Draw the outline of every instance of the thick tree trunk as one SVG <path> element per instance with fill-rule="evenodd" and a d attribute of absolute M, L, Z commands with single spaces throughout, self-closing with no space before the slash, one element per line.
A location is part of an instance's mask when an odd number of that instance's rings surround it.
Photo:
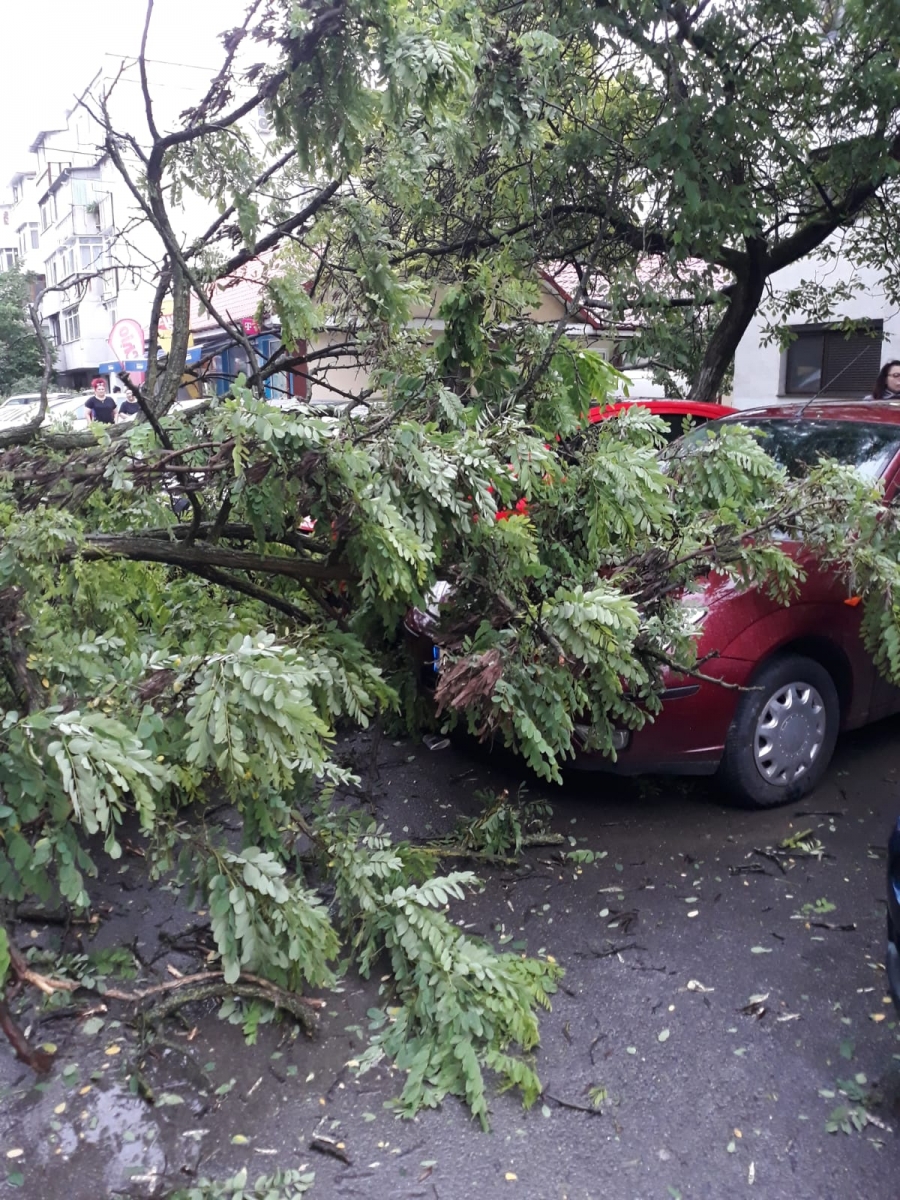
<path fill-rule="evenodd" d="M 728 306 L 708 343 L 702 363 L 692 383 L 690 399 L 714 402 L 720 398 L 724 379 L 739 343 L 755 314 L 762 298 L 768 273 L 766 247 L 761 241 L 748 242 L 744 269 L 737 273 L 733 292 Z"/>

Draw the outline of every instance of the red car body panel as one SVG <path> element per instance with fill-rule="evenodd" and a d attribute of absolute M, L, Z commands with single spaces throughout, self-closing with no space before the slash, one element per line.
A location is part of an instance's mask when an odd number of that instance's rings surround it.
<path fill-rule="evenodd" d="M 617 402 L 602 408 L 598 406 L 591 408 L 588 415 L 591 423 L 596 423 L 636 405 L 646 408 L 655 415 L 670 416 L 690 416 L 700 420 L 714 420 L 734 413 L 739 410 L 719 403 L 684 400 L 641 398 L 634 398 Z"/>
<path fill-rule="evenodd" d="M 615 416 L 629 408 L 639 406 L 646 409 L 654 415 L 662 417 L 668 421 L 672 437 L 678 437 L 684 432 L 683 423 L 685 418 L 690 418 L 695 425 L 736 413 L 737 410 L 723 404 L 685 400 L 635 398 L 614 403 L 604 407 L 596 406 L 589 409 L 588 418 L 591 424 L 595 424 Z"/>
<path fill-rule="evenodd" d="M 698 643 L 698 655 L 717 654 L 702 665 L 702 672 L 731 685 L 751 686 L 755 675 L 773 655 L 788 651 L 816 658 L 828 669 L 837 687 L 841 708 L 841 729 L 846 731 L 900 710 L 900 689 L 889 684 L 878 673 L 860 637 L 861 607 L 839 575 L 817 564 L 813 555 L 796 543 L 790 549 L 804 565 L 808 576 L 786 606 L 756 588 L 741 590 L 724 578 L 712 576 L 698 597 L 708 611 Z M 689 676 L 667 675 L 662 711 L 642 729 L 632 733 L 628 746 L 619 751 L 615 761 L 598 753 L 575 752 L 578 767 L 631 775 L 649 773 L 708 774 L 717 770 L 741 692 Z M 741 414 L 749 417 L 805 417 L 900 425 L 900 404 L 885 401 L 780 405 Z M 900 484 L 900 452 L 883 471 L 886 503 L 893 500 Z"/>

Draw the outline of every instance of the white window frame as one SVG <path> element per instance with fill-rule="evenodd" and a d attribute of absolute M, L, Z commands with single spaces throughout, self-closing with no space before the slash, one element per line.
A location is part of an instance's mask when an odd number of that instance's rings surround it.
<path fill-rule="evenodd" d="M 63 342 L 68 343 L 81 340 L 79 305 L 63 310 L 62 314 L 63 334 Z"/>
<path fill-rule="evenodd" d="M 75 244 L 71 244 L 61 249 L 60 254 L 60 278 L 64 280 L 69 278 L 78 272 L 78 268 L 76 264 Z"/>
<path fill-rule="evenodd" d="M 58 217 L 56 194 L 52 192 L 40 205 L 41 228 L 45 232 L 54 225 L 56 224 Z"/>
<path fill-rule="evenodd" d="M 103 242 L 101 238 L 81 238 L 78 243 L 79 249 L 80 271 L 84 273 L 91 273 L 100 268 L 103 251 Z"/>

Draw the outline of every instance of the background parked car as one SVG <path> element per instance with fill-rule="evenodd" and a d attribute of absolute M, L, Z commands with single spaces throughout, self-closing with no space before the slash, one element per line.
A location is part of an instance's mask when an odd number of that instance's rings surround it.
<path fill-rule="evenodd" d="M 620 401 L 604 408 L 594 407 L 589 411 L 589 419 L 593 424 L 606 419 L 636 405 L 645 408 L 654 415 L 662 417 L 668 426 L 670 441 L 683 435 L 690 426 L 702 425 L 709 421 L 718 419 L 736 412 L 734 408 L 722 404 L 687 400 L 647 398 L 636 397 Z"/>
<path fill-rule="evenodd" d="M 87 423 L 84 411 L 84 403 L 93 393 L 48 393 L 47 411 L 41 427 L 59 424 L 65 424 L 77 429 L 86 427 Z M 0 406 L 0 429 L 8 429 L 27 424 L 36 416 L 40 402 L 40 393 L 29 393 L 11 397 Z"/>

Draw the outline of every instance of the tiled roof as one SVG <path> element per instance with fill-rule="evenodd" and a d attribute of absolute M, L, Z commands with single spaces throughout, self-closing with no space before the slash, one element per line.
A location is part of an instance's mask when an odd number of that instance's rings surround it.
<path fill-rule="evenodd" d="M 246 264 L 239 275 L 217 282 L 211 292 L 211 301 L 224 318 L 238 321 L 257 316 L 264 297 L 263 264 L 257 261 Z M 680 276 L 674 272 L 668 260 L 661 256 L 646 256 L 637 263 L 634 280 L 639 284 L 655 288 L 662 292 L 678 292 L 678 285 L 688 276 L 702 274 L 709 266 L 700 260 L 689 260 L 679 265 Z M 583 307 L 575 316 L 596 330 L 609 330 L 613 323 L 617 332 L 626 333 L 639 327 L 641 320 L 640 313 L 627 309 L 613 322 L 603 308 Z M 571 303 L 579 284 L 577 271 L 571 263 L 553 263 L 539 271 L 545 282 L 566 303 Z M 193 333 L 202 335 L 217 328 L 216 321 L 193 295 L 191 309 L 191 328 Z M 608 281 L 597 279 L 589 299 L 603 303 L 609 295 Z M 717 286 L 722 286 L 729 281 L 726 273 L 716 269 L 712 278 Z"/>
<path fill-rule="evenodd" d="M 708 264 L 698 259 L 689 259 L 678 265 L 678 271 L 673 271 L 671 262 L 663 256 L 646 255 L 637 262 L 634 274 L 636 283 L 666 293 L 688 296 L 687 278 L 700 275 L 709 269 Z M 569 263 L 552 263 L 541 272 L 546 281 L 555 288 L 566 303 L 571 302 L 579 286 L 579 277 L 575 266 Z M 588 307 L 581 310 L 581 318 L 599 328 L 608 328 L 611 322 L 603 308 Z M 615 322 L 616 330 L 623 332 L 637 328 L 641 323 L 640 314 L 633 310 L 624 310 Z M 608 280 L 597 278 L 588 299 L 602 304 L 609 296 Z M 720 288 L 729 282 L 729 276 L 722 270 L 713 268 L 713 281 Z"/>

